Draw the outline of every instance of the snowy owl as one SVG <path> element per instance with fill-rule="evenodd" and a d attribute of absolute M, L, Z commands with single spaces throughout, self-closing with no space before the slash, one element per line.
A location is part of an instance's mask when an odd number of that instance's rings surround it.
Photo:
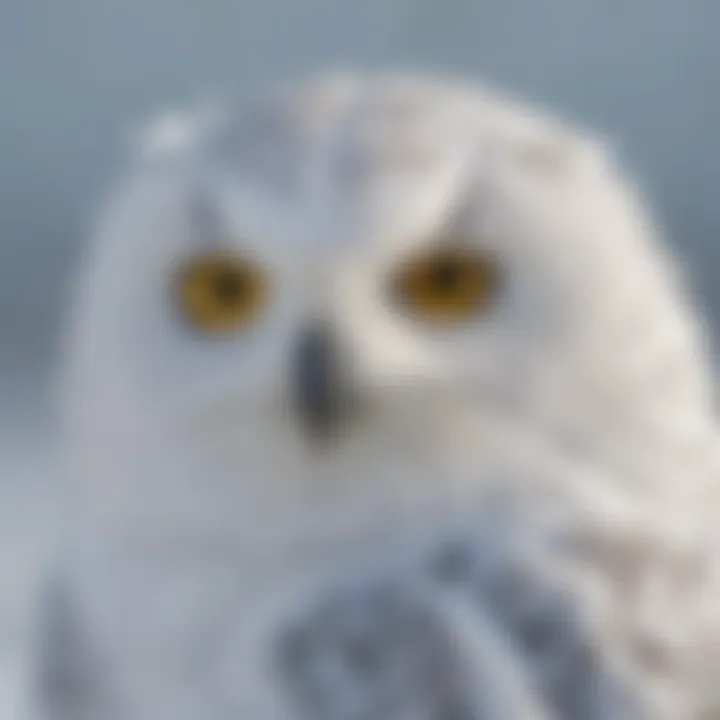
<path fill-rule="evenodd" d="M 80 282 L 66 377 L 68 477 L 61 555 L 42 603 L 36 663 L 40 717 L 56 720 L 678 720 L 720 718 L 720 594 L 715 577 L 713 522 L 717 463 L 713 388 L 703 329 L 686 299 L 685 280 L 663 243 L 641 193 L 599 137 L 485 86 L 423 76 L 350 74 L 309 79 L 238 109 L 231 104 L 172 115 L 151 127 L 101 218 Z"/>

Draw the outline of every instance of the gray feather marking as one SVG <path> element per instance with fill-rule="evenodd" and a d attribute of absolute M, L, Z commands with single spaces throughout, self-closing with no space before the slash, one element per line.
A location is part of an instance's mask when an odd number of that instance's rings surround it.
<path fill-rule="evenodd" d="M 63 578 L 56 577 L 47 585 L 42 603 L 39 657 L 37 672 L 38 694 L 42 717 L 51 720 L 111 720 L 113 716 L 108 703 L 106 690 L 103 686 L 103 674 L 99 656 L 94 653 L 84 627 L 79 607 L 67 581 Z"/>

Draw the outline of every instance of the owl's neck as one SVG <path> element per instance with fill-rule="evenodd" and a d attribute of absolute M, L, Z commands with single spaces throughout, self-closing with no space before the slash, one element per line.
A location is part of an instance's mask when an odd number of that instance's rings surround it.
<path fill-rule="evenodd" d="M 116 457 L 112 465 L 86 468 L 89 477 L 81 491 L 90 507 L 82 522 L 95 521 L 106 538 L 117 532 L 118 545 L 180 558 L 197 554 L 237 564 L 244 556 L 267 565 L 274 558 L 331 555 L 342 543 L 346 548 L 383 545 L 384 537 L 418 539 L 430 526 L 459 527 L 472 522 L 490 494 L 507 486 L 507 478 L 520 478 L 513 489 L 519 495 L 542 494 L 545 486 L 567 477 L 563 490 L 569 503 L 586 492 L 618 496 L 620 502 L 639 503 L 650 513 L 659 506 L 697 508 L 697 496 L 713 485 L 715 469 L 720 466 L 709 426 L 660 422 L 658 417 L 641 420 L 628 416 L 603 427 L 561 418 L 532 418 L 493 411 L 482 413 L 471 411 L 426 428 L 424 442 L 411 428 L 405 435 L 384 430 L 358 439 L 320 462 L 302 452 L 294 453 L 281 437 L 263 447 L 258 442 L 200 451 L 173 443 L 164 447 L 154 439 L 140 451 L 100 452 L 99 458 Z M 96 478 L 112 476 L 110 483 L 98 483 Z"/>

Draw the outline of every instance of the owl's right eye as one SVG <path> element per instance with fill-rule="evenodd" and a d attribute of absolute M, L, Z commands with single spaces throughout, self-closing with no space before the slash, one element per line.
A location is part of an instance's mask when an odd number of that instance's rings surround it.
<path fill-rule="evenodd" d="M 391 289 L 395 300 L 403 309 L 416 319 L 433 326 L 455 326 L 467 322 L 488 310 L 498 293 L 501 277 L 499 265 L 492 257 L 461 246 L 448 246 L 415 255 L 402 265 L 393 278 Z"/>
<path fill-rule="evenodd" d="M 269 294 L 268 276 L 260 265 L 235 253 L 226 251 L 213 251 L 194 256 L 182 267 L 177 290 L 177 302 L 184 318 L 194 329 L 209 334 L 222 335 L 240 331 L 258 319 L 266 307 Z"/>

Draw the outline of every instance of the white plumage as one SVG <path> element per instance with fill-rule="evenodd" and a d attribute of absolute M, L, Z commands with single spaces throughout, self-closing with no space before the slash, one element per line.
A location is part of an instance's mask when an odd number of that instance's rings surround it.
<path fill-rule="evenodd" d="M 701 328 L 688 305 L 677 265 L 664 248 L 637 189 L 598 139 L 484 88 L 412 76 L 344 76 L 315 79 L 240 110 L 228 106 L 171 117 L 154 128 L 103 216 L 83 274 L 74 320 L 67 381 L 69 470 L 67 543 L 48 607 L 43 672 L 52 718 L 142 720 L 486 718 L 490 720 L 683 719 L 720 717 L 716 685 L 720 596 L 716 588 L 713 531 L 718 470 L 713 389 Z M 437 326 L 405 312 L 388 285 L 409 258 L 459 243 L 470 257 L 493 258 L 492 301 L 452 326 Z M 178 277 L 191 258 L 219 251 L 252 260 L 266 274 L 267 297 L 255 321 L 232 332 L 200 333 L 183 318 Z M 331 413 L 319 440 L 306 431 L 316 413 Z"/>

